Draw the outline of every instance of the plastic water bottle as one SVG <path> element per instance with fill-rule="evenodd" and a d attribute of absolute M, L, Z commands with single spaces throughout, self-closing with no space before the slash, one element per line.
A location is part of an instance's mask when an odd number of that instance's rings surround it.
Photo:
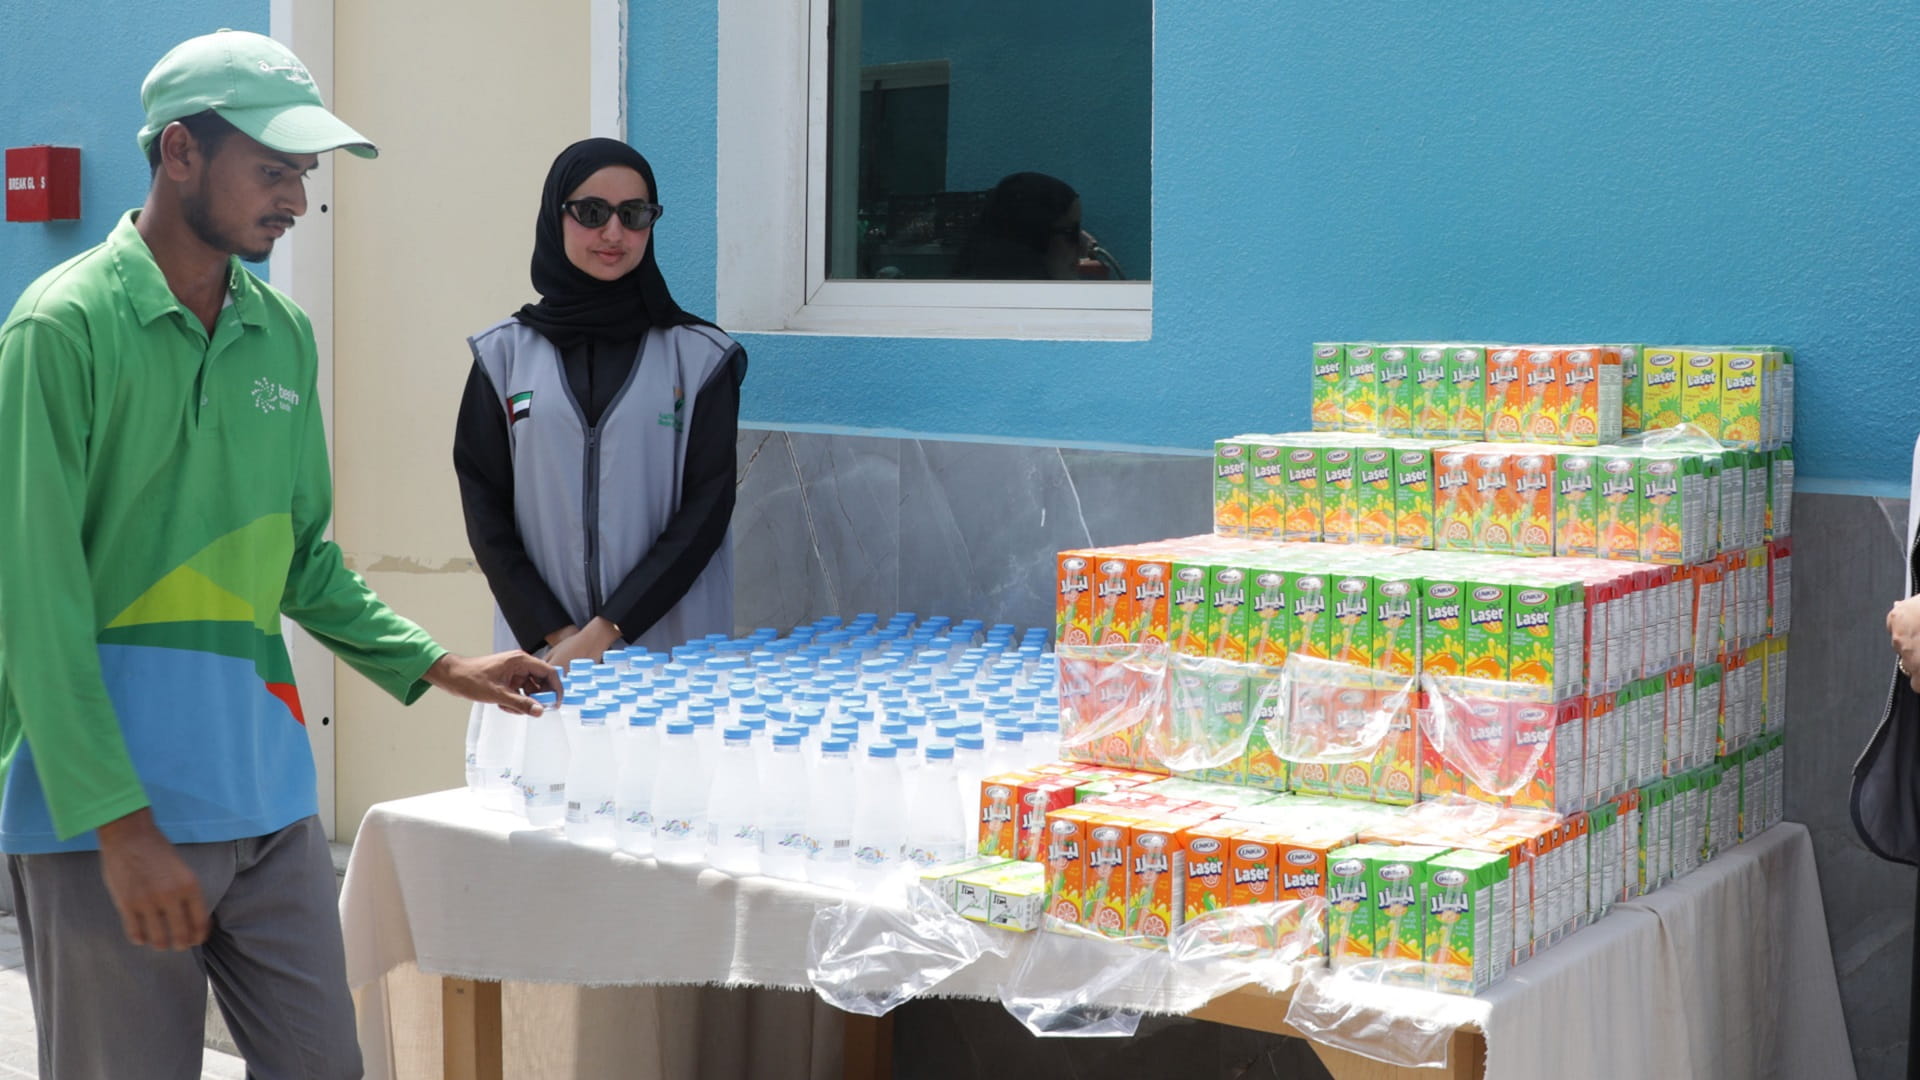
<path fill-rule="evenodd" d="M 954 747 L 942 743 L 927 747 L 925 761 L 916 778 L 909 795 L 908 833 L 904 854 L 907 861 L 923 868 L 958 861 L 965 853 L 965 831 L 955 796 L 958 784 L 954 766 Z"/>
<path fill-rule="evenodd" d="M 569 757 L 565 791 L 566 795 L 565 831 L 568 839 L 576 843 L 610 845 L 614 838 L 615 810 L 614 792 L 617 774 L 610 729 L 607 724 L 609 709 L 604 705 L 591 705 L 580 708 L 578 721 L 568 727 Z"/>
<path fill-rule="evenodd" d="M 902 849 L 906 841 L 904 784 L 897 760 L 897 752 L 892 745 L 877 744 L 867 747 L 865 768 L 857 786 L 852 827 L 852 875 L 857 886 L 870 887 L 882 884 L 902 869 Z"/>
<path fill-rule="evenodd" d="M 956 783 L 962 819 L 971 826 L 977 825 L 979 821 L 981 783 L 987 775 L 984 741 L 979 734 L 963 734 L 954 739 Z"/>
<path fill-rule="evenodd" d="M 897 762 L 905 783 L 910 787 L 917 783 L 917 775 L 921 768 L 920 740 L 914 735 L 896 735 L 891 740 L 897 752 Z"/>
<path fill-rule="evenodd" d="M 626 728 L 614 732 L 617 771 L 615 789 L 615 842 L 620 849 L 638 855 L 651 855 L 653 848 L 652 794 L 659 763 L 660 737 L 658 709 L 637 707 L 629 712 Z"/>
<path fill-rule="evenodd" d="M 682 720 L 669 723 L 661 740 L 651 802 L 651 812 L 654 823 L 654 854 L 661 862 L 677 864 L 697 864 L 703 860 L 707 833 L 706 810 L 708 791 L 701 784 L 699 753 L 692 722 Z"/>
<path fill-rule="evenodd" d="M 795 881 L 807 879 L 809 788 L 808 766 L 802 750 L 802 734 L 795 729 L 773 735 L 771 751 L 767 761 L 759 798 L 760 871 L 770 876 Z"/>
<path fill-rule="evenodd" d="M 525 718 L 493 706 L 476 706 L 484 710 L 476 753 L 476 763 L 481 773 L 481 786 L 478 798 L 482 808 L 504 812 L 517 813 L 520 809 L 514 782 L 524 743 Z"/>
<path fill-rule="evenodd" d="M 810 778 L 806 833 L 806 877 L 808 881 L 827 887 L 846 888 L 853 884 L 851 865 L 852 825 L 855 807 L 855 776 L 850 742 L 842 739 L 829 739 L 821 744 L 819 760 L 815 764 Z"/>
<path fill-rule="evenodd" d="M 475 701 L 471 706 L 465 741 L 465 777 L 467 788 L 477 801 L 485 786 L 485 773 L 479 760 L 479 749 L 488 712 L 495 707 Z"/>
<path fill-rule="evenodd" d="M 1016 725 L 996 728 L 992 742 L 987 751 L 986 774 L 991 776 L 1022 769 L 1026 763 L 1022 732 Z"/>
<path fill-rule="evenodd" d="M 706 859 L 714 868 L 737 875 L 757 873 L 760 842 L 757 825 L 757 796 L 759 781 L 751 730 L 742 725 L 725 730 L 720 756 L 708 798 Z"/>
<path fill-rule="evenodd" d="M 543 710 L 540 715 L 526 717 L 526 730 L 514 780 L 519 793 L 521 813 L 532 826 L 539 827 L 560 824 L 565 816 L 565 785 L 569 762 L 569 748 L 561 712 L 556 707 L 555 694 L 543 691 L 532 696 Z"/>

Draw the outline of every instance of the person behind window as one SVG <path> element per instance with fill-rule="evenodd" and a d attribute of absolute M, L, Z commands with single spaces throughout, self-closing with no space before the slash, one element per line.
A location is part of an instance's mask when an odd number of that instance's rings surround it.
<path fill-rule="evenodd" d="M 707 634 L 733 632 L 732 560 L 727 538 L 735 497 L 735 452 L 739 391 L 748 364 L 744 350 L 714 324 L 683 311 L 671 298 L 650 242 L 661 208 L 652 167 L 635 149 L 612 139 L 588 139 L 564 150 L 549 169 L 539 210 L 530 276 L 541 299 L 469 340 L 475 358 L 456 423 L 454 455 L 469 540 L 497 604 L 496 638 L 530 649 L 548 646 L 547 660 L 563 668 L 575 659 L 597 660 L 622 642 L 661 651 Z"/>
<path fill-rule="evenodd" d="M 1039 172 L 1020 172 L 1005 177 L 990 191 L 980 215 L 958 257 L 952 274 L 955 278 L 989 280 L 1078 280 L 1078 264 L 1091 248 L 1091 239 L 1081 230 L 1082 210 L 1079 194 L 1066 182 Z"/>

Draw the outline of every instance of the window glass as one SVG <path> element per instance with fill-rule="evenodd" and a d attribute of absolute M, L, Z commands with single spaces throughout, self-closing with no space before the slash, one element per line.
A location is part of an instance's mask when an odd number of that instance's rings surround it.
<path fill-rule="evenodd" d="M 1152 0 L 973 0 L 964 4 L 930 4 L 922 0 L 831 0 L 825 270 L 831 279 L 1150 281 Z"/>

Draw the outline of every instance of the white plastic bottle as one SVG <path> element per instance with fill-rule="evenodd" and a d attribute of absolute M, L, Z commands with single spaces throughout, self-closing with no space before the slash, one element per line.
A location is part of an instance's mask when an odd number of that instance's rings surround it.
<path fill-rule="evenodd" d="M 757 873 L 759 850 L 757 800 L 759 781 L 751 730 L 743 725 L 726 729 L 707 804 L 707 825 L 706 860 L 714 868 L 736 875 Z"/>
<path fill-rule="evenodd" d="M 707 832 L 706 811 L 708 792 L 701 784 L 698 752 L 692 722 L 682 720 L 669 723 L 661 740 L 651 802 L 651 813 L 654 823 L 654 855 L 662 863 L 695 864 L 703 862 Z"/>
<path fill-rule="evenodd" d="M 610 845 L 614 842 L 615 822 L 615 791 L 617 772 L 607 705 L 596 704 L 580 708 L 578 721 L 567 729 L 569 744 L 569 765 L 566 778 L 566 803 L 565 830 L 569 841 L 593 845 Z"/>
<path fill-rule="evenodd" d="M 803 733 L 795 728 L 774 735 L 764 771 L 759 800 L 760 871 L 769 876 L 795 881 L 806 881 L 808 848 L 809 768 L 803 749 Z"/>
<path fill-rule="evenodd" d="M 476 754 L 477 764 L 482 774 L 479 801 L 483 808 L 505 812 L 517 812 L 519 808 L 513 783 L 524 741 L 525 718 L 491 706 L 476 706 L 485 709 Z"/>
<path fill-rule="evenodd" d="M 1022 731 L 1016 726 L 1004 726 L 996 729 L 991 744 L 987 747 L 986 773 L 990 776 L 1022 769 L 1026 764 Z"/>
<path fill-rule="evenodd" d="M 958 783 L 954 765 L 954 746 L 935 744 L 926 748 L 926 760 L 915 777 L 909 794 L 908 832 L 903 854 L 907 861 L 923 868 L 957 861 L 965 854 L 965 832 L 956 795 Z"/>
<path fill-rule="evenodd" d="M 620 849 L 638 855 L 650 855 L 653 849 L 652 793 L 659 765 L 660 735 L 658 709 L 637 706 L 629 711 L 626 727 L 615 732 L 615 754 L 617 769 L 615 789 L 615 842 Z"/>
<path fill-rule="evenodd" d="M 954 739 L 956 783 L 962 820 L 973 826 L 979 822 L 981 783 L 987 775 L 984 741 L 978 734 L 962 734 Z"/>
<path fill-rule="evenodd" d="M 466 785 L 471 795 L 478 801 L 485 786 L 485 773 L 480 763 L 479 750 L 487 715 L 495 707 L 475 701 L 470 708 L 465 744 L 465 769 Z"/>
<path fill-rule="evenodd" d="M 552 692 L 540 692 L 532 696 L 543 710 L 540 715 L 526 717 L 526 730 L 514 778 L 514 787 L 518 790 L 521 814 L 534 827 L 562 824 L 565 814 L 565 783 L 569 762 L 569 749 L 562 716 Z"/>
<path fill-rule="evenodd" d="M 894 746 L 876 743 L 867 748 L 865 766 L 857 785 L 852 826 L 852 876 L 857 887 L 871 888 L 882 884 L 902 870 L 902 853 L 906 838 L 905 790 Z"/>
<path fill-rule="evenodd" d="M 810 778 L 806 836 L 806 877 L 809 882 L 829 887 L 846 888 L 852 885 L 851 842 L 856 785 L 851 742 L 843 739 L 830 739 L 820 744 L 820 754 Z"/>

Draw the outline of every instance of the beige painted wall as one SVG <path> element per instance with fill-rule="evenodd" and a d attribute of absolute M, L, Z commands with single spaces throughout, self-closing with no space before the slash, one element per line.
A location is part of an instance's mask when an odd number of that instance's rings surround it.
<path fill-rule="evenodd" d="M 588 3 L 582 0 L 335 0 L 335 108 L 381 147 L 379 160 L 341 162 L 336 181 L 334 402 L 337 539 L 351 563 L 388 602 L 458 653 L 485 653 L 491 645 L 491 600 L 466 543 L 450 452 L 454 415 L 471 362 L 464 339 L 531 299 L 528 266 L 541 181 L 556 152 L 588 133 Z M 460 785 L 467 706 L 435 691 L 405 709 L 342 665 L 336 665 L 336 820 L 338 838 L 349 839 L 373 802 Z"/>

